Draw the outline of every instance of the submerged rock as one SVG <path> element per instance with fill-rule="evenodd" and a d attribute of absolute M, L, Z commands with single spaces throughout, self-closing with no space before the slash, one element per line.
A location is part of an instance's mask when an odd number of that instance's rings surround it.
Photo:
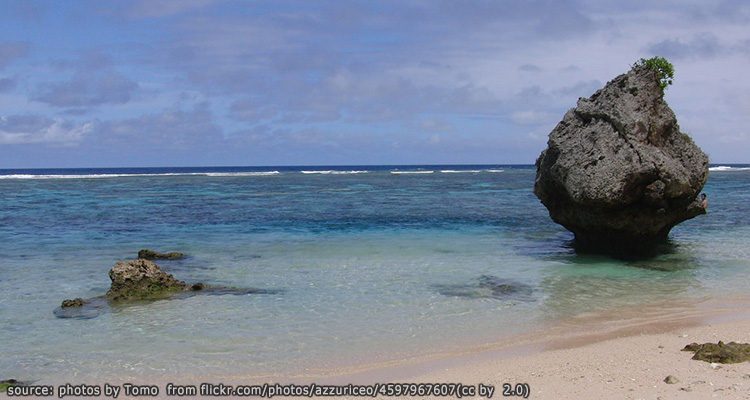
<path fill-rule="evenodd" d="M 260 294 L 277 294 L 282 292 L 282 290 L 276 289 L 247 288 L 239 288 L 223 286 L 212 286 L 200 284 L 202 286 L 196 287 L 194 284 L 191 289 L 194 293 L 199 291 L 205 295 L 214 295 L 218 296 L 225 295 L 237 295 Z"/>
<path fill-rule="evenodd" d="M 53 314 L 58 318 L 85 319 L 91 319 L 97 317 L 110 309 L 109 301 L 110 300 L 103 296 L 84 300 L 82 304 L 75 306 L 70 306 L 66 307 L 64 304 L 53 311 Z"/>
<path fill-rule="evenodd" d="M 155 260 L 170 259 L 180 259 L 184 257 L 183 253 L 176 252 L 162 253 L 147 249 L 143 249 L 139 251 L 138 256 L 139 259 Z"/>
<path fill-rule="evenodd" d="M 522 300 L 533 300 L 533 289 L 531 286 L 518 282 L 503 279 L 495 276 L 487 275 L 482 275 L 475 283 L 463 284 L 437 285 L 436 287 L 439 293 L 447 296 L 451 296 L 473 298 L 486 298 Z"/>
<path fill-rule="evenodd" d="M 684 347 L 681 351 L 690 351 L 695 353 L 692 359 L 706 361 L 712 363 L 738 363 L 750 361 L 750 344 L 732 342 L 726 343 L 720 341 L 717 343 L 708 343 L 702 344 L 692 343 Z"/>
<path fill-rule="evenodd" d="M 113 300 L 139 300 L 163 298 L 180 291 L 184 290 L 187 286 L 185 282 L 176 280 L 172 275 L 164 272 L 154 263 L 148 260 L 142 259 L 117 262 L 114 267 L 110 270 L 109 275 L 111 282 L 110 290 L 106 293 L 107 297 Z"/>
<path fill-rule="evenodd" d="M 647 249 L 666 240 L 672 227 L 683 221 L 705 213 L 698 196 L 708 177 L 709 159 L 686 134 L 681 133 L 674 113 L 667 104 L 656 71 L 646 66 L 638 66 L 612 80 L 589 98 L 580 98 L 576 108 L 569 110 L 549 135 L 548 146 L 536 161 L 537 172 L 534 193 L 548 209 L 552 219 L 574 233 L 577 246 L 586 249 L 629 252 Z"/>

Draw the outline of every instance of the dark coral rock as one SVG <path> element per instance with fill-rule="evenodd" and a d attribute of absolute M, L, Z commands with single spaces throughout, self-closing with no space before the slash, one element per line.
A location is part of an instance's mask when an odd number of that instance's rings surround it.
<path fill-rule="evenodd" d="M 180 259 L 184 257 L 184 254 L 179 252 L 161 253 L 147 249 L 141 249 L 138 254 L 138 258 L 142 259 L 153 260 L 169 260 Z"/>
<path fill-rule="evenodd" d="M 686 346 L 681 351 L 690 351 L 695 353 L 692 359 L 697 360 L 701 360 L 714 363 L 738 363 L 750 361 L 750 344 L 732 342 L 726 343 L 720 341 L 717 343 L 709 343 L 701 344 L 693 343 Z"/>
<path fill-rule="evenodd" d="M 113 300 L 137 300 L 154 299 L 167 297 L 173 293 L 184 290 L 187 286 L 185 282 L 176 280 L 172 275 L 164 272 L 154 263 L 148 260 L 141 259 L 117 262 L 114 267 L 110 270 L 109 275 L 112 282 L 110 289 L 105 296 Z"/>
<path fill-rule="evenodd" d="M 83 306 L 86 302 L 81 298 L 74 298 L 76 299 L 72 299 L 64 300 L 61 305 L 62 308 L 66 308 L 79 307 Z"/>

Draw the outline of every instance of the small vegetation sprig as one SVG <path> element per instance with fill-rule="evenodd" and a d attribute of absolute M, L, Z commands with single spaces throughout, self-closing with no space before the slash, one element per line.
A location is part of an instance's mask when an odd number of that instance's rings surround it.
<path fill-rule="evenodd" d="M 668 85 L 672 85 L 674 77 L 674 66 L 664 58 L 656 56 L 648 59 L 642 58 L 634 63 L 633 68 L 645 66 L 657 72 L 659 79 L 660 88 L 664 91 Z"/>

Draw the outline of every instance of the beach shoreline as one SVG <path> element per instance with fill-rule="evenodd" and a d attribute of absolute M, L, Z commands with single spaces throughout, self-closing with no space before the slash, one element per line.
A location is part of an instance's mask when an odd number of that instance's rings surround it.
<path fill-rule="evenodd" d="M 658 398 L 657 394 L 686 399 L 711 397 L 715 394 L 733 396 L 743 393 L 746 398 L 750 398 L 750 363 L 715 365 L 691 359 L 692 353 L 681 351 L 686 344 L 725 341 L 750 342 L 750 297 L 687 299 L 626 307 L 575 317 L 552 323 L 544 330 L 518 335 L 461 352 L 417 361 L 413 360 L 394 365 L 310 380 L 330 384 L 372 384 L 386 382 L 432 383 L 458 382 L 467 385 L 493 386 L 498 394 L 504 385 L 528 384 L 531 391 L 529 398 L 549 399 L 562 398 L 596 399 L 603 398 Z M 667 385 L 663 380 L 670 375 L 677 376 L 681 383 Z M 620 313 L 618 318 L 611 318 L 616 311 Z"/>
<path fill-rule="evenodd" d="M 750 342 L 750 320 L 744 319 L 726 322 L 667 328 L 663 331 L 655 325 L 649 326 L 640 335 L 634 330 L 625 330 L 615 335 L 605 334 L 589 344 L 574 340 L 563 340 L 558 348 L 551 347 L 534 354 L 495 359 L 484 357 L 439 369 L 411 378 L 415 382 L 460 382 L 464 384 L 492 386 L 499 393 L 506 384 L 513 388 L 520 384 L 527 385 L 530 399 L 562 399 L 566 398 L 587 399 L 615 398 L 620 399 L 701 399 L 712 398 L 750 398 L 750 363 L 728 364 L 715 364 L 691 359 L 694 353 L 682 351 L 687 344 L 725 341 Z M 676 378 L 674 383 L 666 383 L 669 376 Z"/>
<path fill-rule="evenodd" d="M 317 386 L 382 385 L 392 383 L 425 384 L 459 384 L 475 389 L 472 398 L 488 398 L 486 388 L 493 388 L 492 398 L 524 397 L 503 395 L 503 389 L 526 385 L 531 399 L 597 399 L 606 398 L 629 399 L 673 399 L 750 398 L 750 363 L 730 364 L 715 364 L 690 359 L 694 354 L 682 350 L 687 344 L 723 341 L 750 342 L 750 297 L 683 299 L 614 309 L 568 318 L 548 324 L 544 329 L 500 338 L 496 341 L 456 350 L 372 364 L 352 365 L 329 369 L 309 369 L 286 375 L 252 376 L 238 374 L 234 376 L 201 376 L 176 378 L 168 382 L 197 385 L 201 382 L 226 385 Z M 677 377 L 678 382 L 670 385 L 664 381 L 669 376 Z M 476 391 L 480 384 L 485 390 L 483 397 Z M 380 395 L 376 398 L 393 398 L 410 397 Z M 418 398 L 436 398 L 436 396 L 414 396 Z M 362 398 L 350 395 L 339 398 Z M 165 388 L 167 380 L 158 385 Z M 278 395 L 273 398 L 293 398 Z"/>
<path fill-rule="evenodd" d="M 529 388 L 528 399 L 596 399 L 607 398 L 630 399 L 659 399 L 750 398 L 750 363 L 716 364 L 691 359 L 694 353 L 682 351 L 687 344 L 723 341 L 750 342 L 750 297 L 723 298 L 686 299 L 627 307 L 575 317 L 553 323 L 544 330 L 529 333 L 458 353 L 338 375 L 308 379 L 309 382 L 342 385 L 351 383 L 365 385 L 388 382 L 413 383 L 459 383 L 477 388 L 481 385 L 494 388 L 494 398 L 503 397 L 504 385 L 513 390 L 519 383 Z M 678 383 L 665 383 L 667 376 L 676 376 Z"/>
<path fill-rule="evenodd" d="M 176 398 L 166 392 L 168 384 L 199 387 L 203 383 L 222 385 L 318 386 L 329 385 L 343 387 L 351 385 L 370 386 L 401 383 L 416 384 L 459 384 L 474 390 L 472 398 L 489 398 L 488 388 L 493 391 L 492 398 L 525 396 L 503 394 L 504 389 L 527 388 L 529 399 L 594 399 L 607 398 L 630 399 L 659 399 L 750 398 L 750 363 L 730 364 L 712 364 L 691 359 L 693 353 L 682 351 L 687 344 L 723 341 L 750 342 L 750 296 L 744 297 L 685 299 L 610 309 L 549 322 L 544 328 L 517 335 L 501 336 L 495 341 L 462 348 L 437 349 L 434 353 L 377 363 L 313 369 L 263 376 L 238 374 L 230 376 L 204 376 L 159 377 L 153 382 L 135 382 L 125 377 L 109 379 L 107 385 L 122 387 L 126 384 L 157 386 L 160 394 L 151 398 Z M 675 376 L 678 382 L 670 385 L 664 381 L 669 376 Z M 377 398 L 400 398 L 406 396 L 378 395 Z M 212 398 L 198 394 L 181 398 Z M 362 398 L 349 395 L 327 398 Z M 481 396 L 476 390 L 481 386 L 484 391 Z M 436 396 L 415 396 L 419 398 L 436 398 Z M 273 398 L 294 398 L 277 395 Z"/>
<path fill-rule="evenodd" d="M 750 329 L 740 330 L 744 337 L 732 337 L 736 327 L 743 328 L 750 327 L 750 296 L 743 297 L 684 299 L 608 309 L 553 321 L 528 332 L 500 337 L 494 342 L 479 344 L 455 351 L 418 357 L 389 365 L 360 366 L 355 373 L 337 373 L 326 376 L 316 375 L 312 370 L 310 378 L 324 378 L 342 382 L 348 380 L 360 383 L 373 383 L 385 377 L 398 379 L 428 377 L 437 372 L 474 363 L 530 358 L 557 351 L 573 351 L 607 342 L 616 342 L 623 339 L 667 336 L 676 334 L 686 340 L 692 340 L 691 332 L 699 333 L 714 326 L 719 337 L 722 329 L 727 329 L 727 337 L 715 339 L 726 341 L 750 341 Z M 404 372 L 396 378 L 395 371 Z"/>

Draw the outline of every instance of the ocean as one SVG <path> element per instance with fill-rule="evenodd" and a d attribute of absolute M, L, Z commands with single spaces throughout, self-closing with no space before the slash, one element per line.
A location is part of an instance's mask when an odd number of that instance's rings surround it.
<path fill-rule="evenodd" d="M 710 203 L 707 214 L 675 226 L 663 254 L 647 259 L 617 259 L 600 255 L 577 254 L 571 247 L 572 234 L 552 221 L 532 192 L 536 169 L 529 165 L 425 166 L 247 167 L 0 170 L 0 379 L 101 384 L 114 377 L 145 383 L 161 378 L 196 376 L 292 376 L 297 372 L 404 359 L 486 342 L 543 326 L 550 321 L 627 306 L 671 300 L 744 295 L 750 294 L 750 167 L 746 165 L 713 165 L 705 190 Z M 101 297 L 109 288 L 108 270 L 118 261 L 135 259 L 143 248 L 186 253 L 184 259 L 155 262 L 167 272 L 188 283 L 263 289 L 260 293 L 204 295 L 112 306 L 84 318 L 60 318 L 54 313 L 64 299 Z"/>

